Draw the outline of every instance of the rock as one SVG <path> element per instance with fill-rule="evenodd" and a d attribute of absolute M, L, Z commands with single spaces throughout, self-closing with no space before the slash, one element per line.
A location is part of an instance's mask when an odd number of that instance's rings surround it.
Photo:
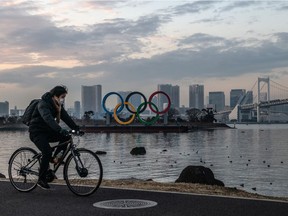
<path fill-rule="evenodd" d="M 133 148 L 130 152 L 131 155 L 145 155 L 146 153 L 146 151 L 144 147 L 137 147 Z"/>
<path fill-rule="evenodd" d="M 1 172 L 0 174 L 0 178 L 6 178 L 5 175 L 4 176 Z"/>
<path fill-rule="evenodd" d="M 96 151 L 95 153 L 98 155 L 104 155 L 108 153 L 104 151 L 103 151 Z"/>
<path fill-rule="evenodd" d="M 225 186 L 223 182 L 214 178 L 214 175 L 211 169 L 207 168 L 203 166 L 187 166 L 181 173 L 179 177 L 175 182 L 178 183 L 182 182 L 185 183 L 197 183 L 201 184 L 212 185 Z"/>

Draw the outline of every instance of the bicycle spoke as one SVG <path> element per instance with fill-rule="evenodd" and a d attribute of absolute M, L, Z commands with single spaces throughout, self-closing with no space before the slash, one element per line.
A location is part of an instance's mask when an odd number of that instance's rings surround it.
<path fill-rule="evenodd" d="M 18 190 L 22 192 L 27 192 L 35 188 L 38 180 L 38 172 L 40 164 L 38 158 L 35 158 L 36 153 L 33 149 L 29 148 L 21 148 L 17 150 L 16 150 L 14 154 L 11 157 L 11 158 L 8 171 L 9 171 L 9 177 L 10 181 L 14 187 Z"/>
<path fill-rule="evenodd" d="M 78 156 L 75 158 L 71 156 L 67 159 L 66 165 L 64 168 L 64 172 L 65 178 L 67 185 L 72 192 L 78 195 L 82 196 L 86 196 L 91 194 L 97 190 L 101 183 L 103 174 L 102 167 L 101 163 L 98 157 L 94 153 L 90 151 L 85 149 L 80 149 L 82 150 L 78 150 Z"/>

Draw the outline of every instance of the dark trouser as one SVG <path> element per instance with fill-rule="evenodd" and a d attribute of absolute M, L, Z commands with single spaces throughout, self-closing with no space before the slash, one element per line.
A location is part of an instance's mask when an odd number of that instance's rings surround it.
<path fill-rule="evenodd" d="M 57 142 L 61 143 L 69 140 L 71 136 L 63 136 L 59 134 L 55 133 L 30 133 L 30 139 L 37 147 L 41 152 L 42 154 L 42 158 L 40 166 L 39 175 L 39 180 L 45 180 L 47 171 L 49 167 L 49 162 L 52 156 L 52 149 L 49 143 L 53 142 Z M 67 145 L 62 145 L 55 150 L 54 155 L 55 157 L 61 150 L 65 151 L 67 147 Z"/>

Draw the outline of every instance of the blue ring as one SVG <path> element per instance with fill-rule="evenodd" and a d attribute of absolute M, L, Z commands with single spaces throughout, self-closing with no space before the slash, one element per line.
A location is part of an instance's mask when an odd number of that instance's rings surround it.
<path fill-rule="evenodd" d="M 124 106 L 124 101 L 122 97 L 119 93 L 115 92 L 110 92 L 108 93 L 104 96 L 104 97 L 102 101 L 102 106 L 105 112 L 111 114 L 109 115 L 113 115 L 113 111 L 111 112 L 108 111 L 105 105 L 106 101 L 109 96 L 114 94 L 118 96 L 121 100 L 121 105 L 116 112 L 118 114 L 123 110 Z"/>

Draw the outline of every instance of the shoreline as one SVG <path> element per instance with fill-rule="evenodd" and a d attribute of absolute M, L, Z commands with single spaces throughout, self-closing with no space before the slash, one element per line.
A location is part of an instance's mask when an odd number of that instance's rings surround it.
<path fill-rule="evenodd" d="M 232 198 L 239 198 L 260 200 L 275 201 L 288 202 L 288 197 L 278 197 L 261 195 L 256 193 L 250 193 L 240 189 L 227 187 L 207 185 L 202 184 L 186 183 L 168 183 L 156 182 L 152 180 L 128 179 L 111 180 L 107 179 L 103 179 L 100 187 L 108 187 L 118 189 L 136 190 L 151 191 L 179 193 L 196 194 L 200 195 L 219 196 L 227 197 Z M 54 180 L 51 184 L 66 184 L 64 180 L 58 179 L 60 180 Z M 3 181 L 9 181 L 9 178 L 0 178 L 0 182 Z"/>
<path fill-rule="evenodd" d="M 263 200 L 276 201 L 281 201 L 288 202 L 288 197 L 278 197 L 261 195 L 256 193 L 250 193 L 240 189 L 227 187 L 206 185 L 201 184 L 187 183 L 167 183 L 155 182 L 151 180 L 127 179 L 112 180 L 104 179 L 101 184 L 101 186 L 115 188 L 126 189 L 149 190 L 167 192 L 175 192 L 195 194 L 204 195 L 221 196 L 233 198 L 242 198 Z"/>

